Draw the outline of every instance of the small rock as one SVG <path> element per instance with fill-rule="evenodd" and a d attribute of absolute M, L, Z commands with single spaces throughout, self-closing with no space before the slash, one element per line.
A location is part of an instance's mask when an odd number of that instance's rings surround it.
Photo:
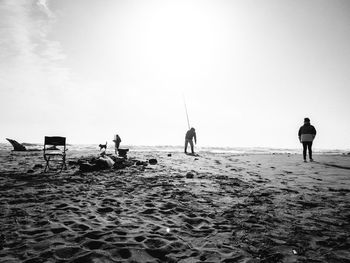
<path fill-rule="evenodd" d="M 166 156 L 171 157 L 173 155 L 170 153 Z"/>
<path fill-rule="evenodd" d="M 146 162 L 137 160 L 135 164 L 138 166 L 143 165 L 143 166 L 147 166 L 147 163 Z"/>
<path fill-rule="evenodd" d="M 186 179 L 187 178 L 191 179 L 194 178 L 194 174 L 190 172 L 189 171 L 186 175 Z"/>
<path fill-rule="evenodd" d="M 41 164 L 35 164 L 33 167 L 33 169 L 43 168 L 43 165 Z"/>
<path fill-rule="evenodd" d="M 78 162 L 76 161 L 68 161 L 68 165 L 73 166 L 78 164 Z"/>
<path fill-rule="evenodd" d="M 149 159 L 149 162 L 148 160 L 149 164 L 154 165 L 158 163 L 157 160 L 158 159 Z"/>

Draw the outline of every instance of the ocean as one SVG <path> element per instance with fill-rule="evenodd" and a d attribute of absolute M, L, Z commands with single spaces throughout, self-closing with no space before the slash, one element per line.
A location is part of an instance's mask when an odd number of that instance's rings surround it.
<path fill-rule="evenodd" d="M 302 154 L 302 147 L 297 149 L 279 148 L 257 147 L 204 147 L 196 146 L 194 150 L 198 153 L 213 153 L 224 154 L 224 153 L 231 154 Z M 147 146 L 127 145 L 123 145 L 122 148 L 126 148 L 130 149 L 130 152 L 167 152 L 171 153 L 178 152 L 183 152 L 183 146 L 159 145 L 161 146 Z M 96 154 L 100 153 L 98 144 L 70 144 L 66 146 L 68 149 L 67 156 L 70 153 L 74 153 L 74 155 L 81 153 L 82 154 Z M 319 149 L 315 148 L 314 151 L 315 154 L 346 154 L 350 152 L 350 150 L 336 149 Z M 2 153 L 11 151 L 13 149 L 10 143 L 0 143 L 0 151 Z M 39 150 L 44 148 L 42 144 L 25 144 L 27 149 L 31 150 L 35 149 Z M 107 152 L 110 153 L 114 152 L 114 145 L 109 144 Z"/>

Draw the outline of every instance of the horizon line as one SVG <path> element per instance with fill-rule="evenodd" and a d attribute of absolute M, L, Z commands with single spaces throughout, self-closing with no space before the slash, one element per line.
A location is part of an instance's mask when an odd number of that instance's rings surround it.
<path fill-rule="evenodd" d="M 280 149 L 287 150 L 300 150 L 300 148 L 279 147 L 261 146 L 211 146 L 207 145 L 199 146 L 198 145 L 195 147 L 200 148 L 204 148 L 233 149 L 253 149 L 251 148 L 260 149 L 275 149 L 282 150 Z M 181 145 L 161 144 L 153 144 L 148 145 L 144 144 L 140 145 L 134 144 L 127 144 L 122 147 L 179 147 L 183 148 L 185 146 Z M 350 148 L 323 148 L 316 147 L 313 149 L 317 150 L 328 151 L 350 151 Z M 67 145 L 73 145 L 71 146 L 78 145 L 99 145 L 99 143 L 94 143 L 88 142 L 90 143 L 67 143 Z M 43 143 L 38 143 L 34 142 L 30 143 L 25 142 L 21 142 L 21 144 L 26 144 L 39 145 L 43 145 Z M 0 144 L 11 145 L 6 141 L 1 141 Z"/>

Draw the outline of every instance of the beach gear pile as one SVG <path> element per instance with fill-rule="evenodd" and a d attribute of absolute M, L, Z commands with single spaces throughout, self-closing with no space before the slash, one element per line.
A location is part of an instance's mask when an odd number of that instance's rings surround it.
<path fill-rule="evenodd" d="M 153 165 L 157 164 L 157 160 L 155 159 L 151 159 L 148 161 L 142 161 L 134 159 L 130 159 L 118 157 L 113 155 L 102 154 L 98 157 L 84 158 L 79 159 L 77 163 L 79 166 L 79 170 L 82 172 L 88 172 L 104 170 L 109 169 L 117 169 L 115 170 L 123 169 L 134 165 L 141 166 L 139 165 L 146 166 L 149 164 Z"/>

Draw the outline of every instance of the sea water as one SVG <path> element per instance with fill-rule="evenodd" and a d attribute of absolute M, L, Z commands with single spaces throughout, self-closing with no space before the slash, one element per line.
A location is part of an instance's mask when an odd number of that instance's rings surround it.
<path fill-rule="evenodd" d="M 257 147 L 206 147 L 196 146 L 194 150 L 198 153 L 217 153 L 240 154 L 300 154 L 303 148 L 301 147 L 297 149 L 279 148 Z M 183 152 L 184 150 L 183 146 L 173 146 L 169 145 L 149 146 L 126 145 L 122 145 L 121 148 L 127 148 L 131 151 L 140 152 L 169 152 L 167 153 Z M 100 149 L 97 144 L 68 144 L 67 146 L 68 150 L 67 155 L 69 152 L 77 154 L 94 154 L 98 153 Z M 313 153 L 320 154 L 347 154 L 350 150 L 326 149 L 319 149 L 315 148 Z M 0 153 L 8 152 L 14 150 L 10 143 L 0 143 Z M 39 150 L 43 149 L 43 144 L 31 144 L 25 148 L 29 149 L 35 149 Z M 112 144 L 108 144 L 108 152 L 114 152 L 114 144 L 110 143 Z"/>

